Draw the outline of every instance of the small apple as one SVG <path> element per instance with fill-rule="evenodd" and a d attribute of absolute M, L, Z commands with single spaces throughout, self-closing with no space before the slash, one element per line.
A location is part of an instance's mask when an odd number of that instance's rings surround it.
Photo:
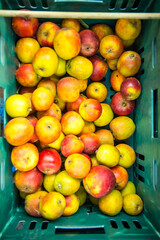
<path fill-rule="evenodd" d="M 112 88 L 116 91 L 120 91 L 120 88 L 122 83 L 125 79 L 125 77 L 117 70 L 113 71 L 111 74 L 110 81 Z"/>
<path fill-rule="evenodd" d="M 56 173 L 60 170 L 61 166 L 62 163 L 61 158 L 59 154 L 56 150 L 52 149 L 45 149 L 40 153 L 39 158 L 38 164 L 37 166 L 40 171 L 47 175 L 50 175 Z"/>
<path fill-rule="evenodd" d="M 36 32 L 38 28 L 39 24 L 39 22 L 37 18 L 31 17 L 13 17 L 12 20 L 12 27 L 15 33 L 20 37 L 32 37 Z M 20 9 L 20 11 L 29 11 L 31 10 L 25 9 Z"/>
<path fill-rule="evenodd" d="M 58 151 L 62 150 L 61 149 L 61 146 L 62 142 L 65 137 L 65 135 L 63 133 L 62 131 L 58 139 L 55 141 L 49 144 L 48 143 L 48 147 L 52 148 Z"/>
<path fill-rule="evenodd" d="M 84 30 L 83 30 L 79 33 L 81 42 L 81 45 L 80 54 L 86 57 L 89 57 L 95 55 L 97 53 L 99 46 L 99 39 L 95 32 L 91 30 L 87 29 L 86 29 Z"/>
<path fill-rule="evenodd" d="M 122 143 L 117 145 L 116 144 L 116 148 L 119 150 L 120 154 L 120 158 L 119 165 L 125 168 L 127 168 L 131 167 L 134 163 L 136 159 L 136 155 L 135 152 L 131 146 L 130 146 L 126 144 Z"/>
<path fill-rule="evenodd" d="M 72 194 L 72 195 L 65 196 L 66 204 L 66 206 L 63 213 L 63 216 L 70 216 L 74 214 L 78 211 L 80 205 L 80 201 L 77 195 L 76 194 Z"/>
<path fill-rule="evenodd" d="M 112 70 L 113 70 L 113 71 L 117 69 L 118 58 L 116 59 L 107 60 L 108 67 Z"/>
<path fill-rule="evenodd" d="M 53 40 L 54 42 L 55 33 L 61 28 L 58 25 L 52 22 L 45 22 L 41 24 L 38 29 L 37 34 L 37 39 L 40 44 L 43 48 L 44 46 L 48 47 L 52 47 L 53 45 Z"/>
<path fill-rule="evenodd" d="M 115 114 L 120 115 L 127 115 L 131 113 L 134 109 L 135 105 L 135 101 L 133 100 L 127 100 L 122 96 L 121 92 L 116 92 L 118 93 L 115 93 L 111 100 L 111 103 L 110 104 L 112 109 Z"/>
<path fill-rule="evenodd" d="M 63 19 L 61 25 L 62 28 L 72 28 L 76 30 L 78 33 L 80 30 L 80 26 L 81 28 L 80 23 L 78 19 L 70 19 L 66 18 L 68 19 Z"/>
<path fill-rule="evenodd" d="M 122 95 L 126 100 L 131 100 L 129 101 L 137 99 L 140 96 L 141 92 L 141 84 L 136 78 L 132 77 L 128 78 L 127 78 L 122 82 L 120 90 Z"/>
<path fill-rule="evenodd" d="M 123 209 L 127 214 L 135 216 L 141 213 L 143 209 L 143 202 L 141 198 L 141 197 L 134 193 L 130 193 L 132 194 L 126 194 L 128 195 L 124 196 L 123 201 Z"/>
<path fill-rule="evenodd" d="M 88 59 L 92 62 L 93 66 L 93 72 L 90 77 L 91 80 L 94 81 L 99 81 L 103 79 L 103 78 L 107 72 L 108 68 L 107 62 L 103 60 L 100 56 L 96 55 L 93 56 Z"/>
<path fill-rule="evenodd" d="M 110 26 L 107 25 L 102 23 L 98 23 L 100 24 L 93 25 L 91 28 L 91 30 L 95 32 L 97 35 L 99 39 L 100 42 L 104 37 L 108 35 L 112 35 L 113 33 L 113 31 Z"/>
<path fill-rule="evenodd" d="M 80 135 L 82 135 L 84 133 L 93 132 L 94 133 L 96 129 L 95 124 L 93 122 L 89 122 L 84 120 L 85 125 L 84 126 L 84 127 L 81 132 Z"/>
<path fill-rule="evenodd" d="M 100 143 L 100 145 L 105 144 L 109 144 L 114 145 L 114 139 L 112 134 L 111 131 L 110 131 L 106 129 L 102 129 L 98 130 L 94 133 L 98 136 Z"/>
<path fill-rule="evenodd" d="M 39 119 L 44 116 L 49 116 L 56 117 L 60 122 L 62 115 L 61 110 L 57 104 L 53 103 L 48 110 L 44 111 L 38 111 L 37 114 L 37 118 Z"/>

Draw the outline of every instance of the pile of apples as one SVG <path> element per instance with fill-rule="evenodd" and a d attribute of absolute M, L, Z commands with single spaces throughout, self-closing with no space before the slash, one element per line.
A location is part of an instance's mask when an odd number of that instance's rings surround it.
<path fill-rule="evenodd" d="M 136 193 L 136 188 L 129 178 L 127 169 L 133 165 L 136 159 L 135 153 L 132 147 L 123 142 L 135 132 L 135 125 L 132 119 L 126 116 L 134 110 L 135 102 L 141 92 L 141 84 L 134 76 L 139 71 L 141 64 L 141 59 L 138 53 L 134 51 L 125 51 L 124 48 L 131 46 L 140 33 L 141 29 L 141 21 L 134 19 L 119 19 L 115 24 L 115 35 L 110 26 L 103 24 L 96 24 L 84 30 L 77 19 L 64 19 L 60 26 L 52 22 L 39 23 L 38 19 L 31 17 L 25 18 L 13 17 L 12 22 L 12 27 L 15 33 L 20 37 L 16 44 L 16 54 L 20 63 L 16 71 L 16 79 L 21 87 L 17 93 L 8 97 L 5 104 L 6 113 L 12 118 L 5 126 L 5 138 L 13 147 L 11 153 L 11 161 L 16 169 L 14 180 L 15 185 L 20 192 L 20 196 L 25 199 L 25 211 L 33 217 L 43 217 L 52 221 L 61 216 L 69 216 L 77 212 L 79 207 L 83 205 L 88 197 L 93 204 L 98 206 L 103 213 L 112 216 L 116 215 L 123 209 L 127 214 L 138 215 L 143 210 L 143 201 Z M 107 89 L 110 85 L 116 91 L 110 105 L 104 102 L 107 96 Z M 108 72 L 108 67 L 113 70 L 110 81 L 105 85 L 100 82 Z M 121 143 L 114 145 L 115 139 Z M 90 77 L 91 83 L 87 84 Z"/>

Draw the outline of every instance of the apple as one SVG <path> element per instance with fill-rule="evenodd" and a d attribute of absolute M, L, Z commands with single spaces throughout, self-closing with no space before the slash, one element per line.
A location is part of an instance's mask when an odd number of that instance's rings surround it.
<path fill-rule="evenodd" d="M 127 78 L 122 82 L 120 90 L 122 95 L 126 100 L 131 100 L 129 101 L 137 99 L 140 96 L 141 92 L 141 83 L 138 81 L 139 80 L 133 77 L 129 77 L 131 78 Z"/>
<path fill-rule="evenodd" d="M 62 142 L 65 137 L 65 135 L 63 133 L 62 131 L 58 139 L 55 141 L 49 144 L 48 143 L 48 147 L 50 147 L 58 151 L 62 150 L 61 149 L 61 146 Z"/>
<path fill-rule="evenodd" d="M 62 117 L 61 122 L 62 130 L 65 135 L 71 134 L 76 135 L 80 134 L 84 126 L 84 121 L 81 116 L 77 112 L 73 111 L 68 111 L 70 112 L 66 112 Z"/>
<path fill-rule="evenodd" d="M 92 163 L 92 167 L 99 165 L 101 164 L 99 163 L 96 157 L 96 154 L 92 154 L 91 156 L 90 154 L 90 158 Z"/>
<path fill-rule="evenodd" d="M 40 48 L 40 46 L 37 40 L 36 40 L 32 38 L 21 38 L 17 41 L 16 46 L 16 54 L 19 60 L 23 63 L 32 63 L 34 57 L 37 52 Z"/>
<path fill-rule="evenodd" d="M 88 79 L 77 79 L 79 83 L 80 93 L 85 91 L 87 87 L 88 81 Z"/>
<path fill-rule="evenodd" d="M 84 156 L 87 158 L 88 158 L 88 159 L 90 162 L 92 168 L 92 162 L 90 156 L 83 152 L 80 154 Z"/>
<path fill-rule="evenodd" d="M 113 90 L 118 91 L 120 91 L 120 88 L 122 83 L 125 79 L 125 77 L 117 70 L 116 70 L 111 73 L 110 82 L 113 89 Z"/>
<path fill-rule="evenodd" d="M 20 94 L 14 94 L 10 96 L 9 96 L 6 101 L 5 104 L 5 109 L 8 115 L 13 118 L 18 117 L 27 117 L 29 115 L 31 108 L 31 103 L 29 99 L 28 99 L 24 96 Z"/>
<path fill-rule="evenodd" d="M 69 111 L 75 111 L 79 113 L 79 107 L 82 102 L 86 99 L 87 99 L 87 97 L 81 94 L 76 101 L 72 102 L 67 102 L 66 107 L 68 112 Z"/>
<path fill-rule="evenodd" d="M 136 39 L 139 35 L 141 31 L 141 20 L 137 19 L 118 19 L 115 26 L 115 31 L 118 36 L 124 40 L 129 40 Z"/>
<path fill-rule="evenodd" d="M 37 18 L 31 17 L 13 17 L 12 20 L 12 28 L 15 33 L 20 37 L 32 37 L 36 32 L 38 28 L 39 24 L 39 22 Z M 20 11 L 29 11 L 31 10 L 25 9 L 20 9 Z"/>
<path fill-rule="evenodd" d="M 43 79 L 38 83 L 37 88 L 42 87 L 43 87 L 51 91 L 53 95 L 54 98 L 56 95 L 56 86 L 55 82 L 51 81 L 53 80 L 47 79 L 43 78 L 45 79 Z"/>
<path fill-rule="evenodd" d="M 78 153 L 74 153 L 74 154 L 69 155 L 65 161 L 65 168 L 69 175 L 75 178 L 81 179 L 87 176 L 91 168 L 91 164 L 89 159 L 83 155 Z"/>
<path fill-rule="evenodd" d="M 50 148 L 46 149 L 45 149 L 40 153 L 39 158 L 38 164 L 37 166 L 39 170 L 43 173 L 47 175 L 50 175 L 56 173 L 60 170 L 61 166 L 62 163 L 61 158 L 59 154 L 56 150 L 52 149 L 48 149 Z"/>
<path fill-rule="evenodd" d="M 24 64 L 20 66 L 16 71 L 16 79 L 22 86 L 27 87 L 33 87 L 37 85 L 41 78 L 41 77 L 36 74 L 33 68 L 32 64 Z"/>
<path fill-rule="evenodd" d="M 114 145 L 114 139 L 112 134 L 111 131 L 110 131 L 106 129 L 102 129 L 98 130 L 94 133 L 98 136 L 100 143 L 100 145 L 105 144 L 109 144 Z"/>
<path fill-rule="evenodd" d="M 59 81 L 57 84 L 57 92 L 60 99 L 65 102 L 73 102 L 77 100 L 79 96 L 79 85 L 78 80 L 72 77 L 65 77 L 60 80 Z"/>
<path fill-rule="evenodd" d="M 88 175 L 84 178 L 83 179 L 83 184 L 86 191 L 91 195 L 96 198 L 100 198 L 108 194 L 114 189 L 116 181 L 116 179 L 112 171 L 107 167 L 102 165 L 98 165 L 93 167 L 92 167 Z"/>
<path fill-rule="evenodd" d="M 87 198 L 87 193 L 84 188 L 83 186 L 80 186 L 79 190 L 75 193 L 77 197 L 78 197 L 80 202 L 79 201 L 79 206 L 85 205 L 83 204 L 86 202 Z"/>
<path fill-rule="evenodd" d="M 102 112 L 102 107 L 100 103 L 100 102 L 95 99 L 89 98 L 91 99 L 87 99 L 83 101 L 80 105 L 79 109 L 79 113 L 83 119 L 87 121 L 92 121 L 90 122 L 97 120 L 100 116 Z"/>
<path fill-rule="evenodd" d="M 113 71 L 117 69 L 118 58 L 116 59 L 107 60 L 108 67 L 112 70 L 113 70 Z"/>
<path fill-rule="evenodd" d="M 120 158 L 119 165 L 125 168 L 127 168 L 131 167 L 134 163 L 136 159 L 136 155 L 135 152 L 131 146 L 130 146 L 126 144 L 122 143 L 117 145 L 116 144 L 116 148 L 119 150 L 120 154 Z"/>
<path fill-rule="evenodd" d="M 125 40 L 121 39 L 124 47 L 126 49 L 133 45 L 133 44 L 135 41 L 135 39 Z"/>
<path fill-rule="evenodd" d="M 134 133 L 135 129 L 135 125 L 132 119 L 127 116 L 119 116 L 115 118 L 110 122 L 109 126 L 112 133 L 115 138 L 115 139 L 120 140 L 124 140 L 128 138 Z"/>
<path fill-rule="evenodd" d="M 88 98 L 92 98 L 98 100 L 99 102 L 103 102 L 106 99 L 107 95 L 107 89 L 105 85 L 99 82 L 93 82 L 89 84 L 86 91 L 86 94 Z"/>
<path fill-rule="evenodd" d="M 53 192 L 54 190 L 54 182 L 56 175 L 57 174 L 46 175 L 45 173 L 43 180 L 43 185 L 45 190 L 49 192 Z"/>
<path fill-rule="evenodd" d="M 61 145 L 61 152 L 63 155 L 63 156 L 67 157 L 72 154 L 75 153 L 82 153 L 84 148 L 84 145 L 82 141 L 76 136 L 72 134 L 70 134 L 66 136 L 65 137 L 62 142 Z"/>
<path fill-rule="evenodd" d="M 52 22 L 45 22 L 41 24 L 38 29 L 37 34 L 37 39 L 41 46 L 44 47 L 44 46 L 49 47 L 53 47 L 53 43 L 55 35 L 55 33 L 61 28 L 58 25 Z"/>
<path fill-rule="evenodd" d="M 84 120 L 85 125 L 84 126 L 84 127 L 81 132 L 80 134 L 82 135 L 84 133 L 93 132 L 94 133 L 96 129 L 95 124 L 93 122 L 89 122 Z"/>
<path fill-rule="evenodd" d="M 108 35 L 112 35 L 113 33 L 113 31 L 110 26 L 107 25 L 102 23 L 98 23 L 98 24 L 92 26 L 91 29 L 93 31 L 96 33 L 99 39 L 100 42 L 104 37 Z"/>
<path fill-rule="evenodd" d="M 23 96 L 24 96 L 29 100 L 30 104 L 30 108 L 29 115 L 35 112 L 36 110 L 32 102 L 32 93 L 24 93 Z"/>
<path fill-rule="evenodd" d="M 20 94 L 29 93 L 33 93 L 36 88 L 37 87 L 22 87 L 24 86 L 20 87 L 19 91 L 17 92 Z"/>
<path fill-rule="evenodd" d="M 76 30 L 78 33 L 80 30 L 80 26 L 81 28 L 80 23 L 78 19 L 73 19 L 65 18 L 67 19 L 63 19 L 61 25 L 62 28 L 72 28 Z"/>
<path fill-rule="evenodd" d="M 44 144 L 49 144 L 57 140 L 59 137 L 61 133 L 61 125 L 58 120 L 57 118 L 50 116 L 45 116 L 41 118 L 40 118 L 37 123 L 36 126 L 35 131 L 36 129 L 36 134 L 40 142 L 42 142 Z"/>
<path fill-rule="evenodd" d="M 11 156 L 11 160 L 14 167 L 20 171 L 25 171 L 25 172 L 33 169 L 37 165 L 39 158 L 39 153 L 37 147 L 31 143 L 27 143 L 20 146 L 17 146 L 12 149 Z"/>
<path fill-rule="evenodd" d="M 90 133 L 85 133 L 80 136 L 80 138 L 84 145 L 84 153 L 89 154 L 93 154 L 98 148 L 100 144 L 98 136 L 96 134 L 89 132 Z"/>
<path fill-rule="evenodd" d="M 89 57 L 95 55 L 97 53 L 99 46 L 99 39 L 95 32 L 89 29 L 84 29 L 86 30 L 83 30 L 79 33 L 81 42 L 81 45 L 80 54 L 86 57 Z"/>
<path fill-rule="evenodd" d="M 108 68 L 107 62 L 100 57 L 101 56 L 95 55 L 91 57 L 88 59 L 92 62 L 93 66 L 93 72 L 90 77 L 91 80 L 94 81 L 98 81 L 102 80 L 107 72 Z"/>
<path fill-rule="evenodd" d="M 71 59 L 75 57 L 79 54 L 81 45 L 81 42 L 79 34 L 75 29 L 71 28 L 62 28 L 56 32 L 55 37 L 53 43 L 54 48 L 58 56 L 65 60 L 67 60 Z"/>
<path fill-rule="evenodd" d="M 99 163 L 104 165 L 108 167 L 112 167 L 116 166 L 119 162 L 120 158 L 120 154 L 118 149 L 114 146 L 110 144 L 104 144 L 100 145 L 100 146 L 96 152 L 96 157 Z"/>
<path fill-rule="evenodd" d="M 65 108 L 66 106 L 66 103 L 60 99 L 58 95 L 56 95 L 54 99 L 54 103 L 61 109 L 62 112 Z"/>
<path fill-rule="evenodd" d="M 101 40 L 99 48 L 100 53 L 105 59 L 110 60 L 119 58 L 119 57 L 122 53 L 124 49 L 123 48 L 123 44 L 121 40 L 118 36 L 114 35 L 110 35 L 106 36 Z"/>
<path fill-rule="evenodd" d="M 99 127 L 103 127 L 109 124 L 112 120 L 114 116 L 113 112 L 109 104 L 103 103 L 101 103 L 102 111 L 101 116 L 100 114 L 99 118 L 94 121 L 94 124 Z"/>
<path fill-rule="evenodd" d="M 51 91 L 43 87 L 39 87 L 33 92 L 32 97 L 32 101 L 33 105 L 37 111 L 44 111 L 49 109 L 53 103 L 54 99 L 53 95 Z"/>
<path fill-rule="evenodd" d="M 56 117 L 59 121 L 61 120 L 61 116 L 62 116 L 61 110 L 57 104 L 53 103 L 48 110 L 44 111 L 38 111 L 37 114 L 37 118 L 39 119 L 44 116 L 49 116 Z"/>
<path fill-rule="evenodd" d="M 135 216 L 141 213 L 143 209 L 143 202 L 141 198 L 141 197 L 136 194 L 132 193 L 134 194 L 126 194 L 128 195 L 124 196 L 123 201 L 123 208 L 124 212 L 125 212 L 130 215 Z"/>
<path fill-rule="evenodd" d="M 127 100 L 122 96 L 121 92 L 116 92 L 118 93 L 115 93 L 111 100 L 111 103 L 110 104 L 112 109 L 115 114 L 120 115 L 127 115 L 134 111 L 135 105 L 135 101 L 133 100 Z"/>
<path fill-rule="evenodd" d="M 58 66 L 58 57 L 55 51 L 49 47 L 41 47 L 36 53 L 33 59 L 32 64 L 35 71 L 39 76 L 44 77 L 49 77 L 53 75 L 56 71 Z"/>
<path fill-rule="evenodd" d="M 35 126 L 36 126 L 38 119 L 33 115 L 28 116 L 27 118 L 32 126 L 34 127 L 34 132 L 30 140 L 29 141 L 30 143 L 34 143 L 38 141 L 38 140 L 35 130 Z"/>
<path fill-rule="evenodd" d="M 27 195 L 25 199 L 25 207 L 24 207 L 26 212 L 31 216 L 36 217 L 40 217 L 42 216 L 39 209 L 39 204 L 42 198 L 48 194 L 46 191 L 37 191 L 37 192 Z"/>
<path fill-rule="evenodd" d="M 4 134 L 7 141 L 9 143 L 14 146 L 19 146 L 24 144 L 28 142 L 31 138 L 34 132 L 34 128 L 33 127 L 30 123 L 28 119 L 24 118 L 22 118 L 18 117 L 18 118 L 11 119 L 5 126 L 4 130 Z"/>
<path fill-rule="evenodd" d="M 61 77 L 65 75 L 66 73 L 66 60 L 62 59 L 63 58 L 58 57 L 58 64 L 57 69 L 55 73 L 56 76 Z"/>
<path fill-rule="evenodd" d="M 128 181 L 126 185 L 121 191 L 122 197 L 123 197 L 128 194 L 135 193 L 136 193 L 136 188 L 133 182 L 129 181 Z"/>
<path fill-rule="evenodd" d="M 19 191 L 21 191 L 27 193 L 32 193 L 36 192 L 41 185 L 42 185 L 43 179 L 43 175 L 37 168 L 33 168 L 32 170 L 24 172 L 22 171 L 17 170 L 15 173 L 14 180 L 14 182 Z"/>
<path fill-rule="evenodd" d="M 122 190 L 126 185 L 128 181 L 128 173 L 126 169 L 124 167 L 120 166 L 116 166 L 112 168 L 112 172 L 113 172 L 116 178 L 116 182 L 115 189 L 120 190 Z"/>
<path fill-rule="evenodd" d="M 118 71 L 125 77 L 131 77 L 135 75 L 139 70 L 141 65 L 141 59 L 140 55 L 137 52 L 133 51 L 127 51 L 123 52 L 118 60 L 117 67 Z"/>
<path fill-rule="evenodd" d="M 63 216 L 70 216 L 74 214 L 78 211 L 80 205 L 80 201 L 77 195 L 75 194 L 71 194 L 73 195 L 65 196 L 66 204 L 66 206 L 63 213 Z"/>
<path fill-rule="evenodd" d="M 66 202 L 65 197 L 61 194 L 57 192 L 51 192 L 49 193 L 41 199 L 39 206 L 40 212 L 43 217 L 49 220 L 54 220 L 60 217 L 63 213 L 66 206 Z"/>

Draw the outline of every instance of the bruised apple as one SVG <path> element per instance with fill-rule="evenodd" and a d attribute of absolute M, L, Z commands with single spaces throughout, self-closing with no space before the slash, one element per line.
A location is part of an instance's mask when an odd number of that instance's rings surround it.
<path fill-rule="evenodd" d="M 14 177 L 14 181 L 16 186 L 19 190 L 20 191 L 27 193 L 32 193 L 36 192 L 41 185 L 42 185 L 43 179 L 43 175 L 37 168 L 33 168 L 32 170 L 24 172 L 22 171 L 17 170 Z"/>
<path fill-rule="evenodd" d="M 29 171 L 36 167 L 38 163 L 39 159 L 39 152 L 37 148 L 34 144 L 30 143 L 27 143 L 22 145 L 14 147 L 12 150 L 11 155 L 11 159 L 13 166 L 19 170 L 20 171 Z"/>
<path fill-rule="evenodd" d="M 70 175 L 75 178 L 81 179 L 87 176 L 91 168 L 91 163 L 89 159 L 83 155 L 78 153 L 74 153 L 74 154 L 69 155 L 65 161 L 65 168 L 69 175 Z"/>
<path fill-rule="evenodd" d="M 56 150 L 52 149 L 51 149 L 47 148 L 49 149 L 44 149 L 39 155 L 39 159 L 38 164 L 37 166 L 40 171 L 47 175 L 50 175 L 56 173 L 60 170 L 61 166 L 62 163 L 61 158 L 59 154 Z"/>
<path fill-rule="evenodd" d="M 37 191 L 37 192 L 30 194 L 27 195 L 25 199 L 25 209 L 27 213 L 31 216 L 36 217 L 40 217 L 42 216 L 39 209 L 39 204 L 42 198 L 47 195 L 47 192 L 45 191 Z"/>
<path fill-rule="evenodd" d="M 89 154 L 93 154 L 98 148 L 100 144 L 98 136 L 94 133 L 88 132 L 89 133 L 85 133 L 80 136 L 80 138 L 84 145 L 84 153 Z"/>
<path fill-rule="evenodd" d="M 57 118 L 50 116 L 45 116 L 41 118 L 40 118 L 37 123 L 36 126 L 36 134 L 39 140 L 44 144 L 49 144 L 57 140 L 59 137 L 61 133 L 61 125 L 58 120 Z"/>
<path fill-rule="evenodd" d="M 123 140 L 128 138 L 134 133 L 135 129 L 135 125 L 132 119 L 126 116 L 119 116 L 115 118 L 111 121 L 109 126 L 111 131 L 112 131 L 113 136 L 118 140 Z"/>
<path fill-rule="evenodd" d="M 98 81 L 102 80 L 106 73 L 107 73 L 108 67 L 107 62 L 103 60 L 100 56 L 96 55 L 93 56 L 88 59 L 92 62 L 93 66 L 93 71 L 90 77 L 91 80 L 94 81 Z"/>
<path fill-rule="evenodd" d="M 58 25 L 52 22 L 45 22 L 41 24 L 38 29 L 37 34 L 37 39 L 41 46 L 44 47 L 44 46 L 48 47 L 52 47 L 53 46 L 53 42 L 56 32 L 61 28 Z"/>
<path fill-rule="evenodd" d="M 119 57 L 122 53 L 124 49 L 123 48 L 123 44 L 121 40 L 118 36 L 114 35 L 110 35 L 106 36 L 101 40 L 99 49 L 100 53 L 105 59 L 110 60 L 119 58 Z"/>
<path fill-rule="evenodd" d="M 78 32 L 72 28 L 62 28 L 56 32 L 53 43 L 54 48 L 58 56 L 62 58 L 63 59 L 67 60 L 75 57 L 79 54 L 81 45 L 80 37 Z"/>
<path fill-rule="evenodd" d="M 28 119 L 24 118 L 13 118 L 15 119 L 11 119 L 6 125 L 4 131 L 5 137 L 8 143 L 9 143 L 14 146 L 19 146 L 24 144 L 28 142 L 31 138 L 34 132 L 34 128 L 33 127 L 30 123 Z"/>
<path fill-rule="evenodd" d="M 39 24 L 39 22 L 37 18 L 33 17 L 13 17 L 12 20 L 12 28 L 15 33 L 20 37 L 32 37 L 36 32 L 38 28 Z M 29 11 L 31 10 L 25 9 L 20 9 L 20 11 Z"/>
<path fill-rule="evenodd" d="M 66 136 L 65 137 L 62 142 L 61 145 L 61 152 L 63 155 L 63 156 L 67 157 L 72 154 L 77 153 L 82 153 L 84 148 L 84 145 L 82 141 L 76 136 L 72 134 L 70 134 Z"/>
<path fill-rule="evenodd" d="M 61 79 L 57 84 L 57 92 L 60 99 L 65 102 L 73 102 L 77 100 L 79 96 L 79 92 L 80 92 L 78 80 L 72 77 L 65 77 Z"/>
<path fill-rule="evenodd" d="M 96 198 L 100 198 L 108 194 L 114 189 L 116 181 L 116 179 L 112 171 L 107 167 L 102 165 L 98 165 L 93 167 L 92 167 L 88 175 L 84 178 L 83 179 L 83 184 L 86 191 L 91 195 Z"/>
<path fill-rule="evenodd" d="M 102 107 L 99 101 L 95 99 L 90 99 L 92 98 L 88 99 L 87 99 L 82 102 L 79 108 L 79 113 L 83 119 L 87 121 L 92 121 L 90 122 L 97 120 L 100 116 L 102 112 Z"/>

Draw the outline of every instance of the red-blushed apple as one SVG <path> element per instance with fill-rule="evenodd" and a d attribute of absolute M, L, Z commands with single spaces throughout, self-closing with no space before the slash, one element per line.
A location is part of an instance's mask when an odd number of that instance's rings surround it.
<path fill-rule="evenodd" d="M 18 90 L 19 94 L 29 93 L 33 93 L 36 88 L 37 87 L 22 87 L 24 86 L 20 87 L 19 92 Z"/>
<path fill-rule="evenodd" d="M 46 149 L 45 149 L 40 153 L 39 158 L 38 164 L 37 166 L 40 171 L 47 175 L 50 175 L 56 173 L 60 170 L 61 166 L 62 163 L 61 158 L 59 154 L 56 150 L 52 149 L 48 149 L 50 148 Z"/>
<path fill-rule="evenodd" d="M 89 159 L 89 160 L 91 164 L 91 168 L 92 166 L 92 161 L 89 155 L 83 152 L 82 154 L 81 152 L 82 155 Z"/>
<path fill-rule="evenodd" d="M 116 180 L 116 182 L 115 189 L 120 190 L 122 190 L 126 185 L 128 181 L 128 173 L 126 169 L 124 167 L 120 166 L 116 166 L 111 169 L 115 176 Z"/>
<path fill-rule="evenodd" d="M 122 96 L 121 92 L 116 92 L 118 93 L 115 93 L 111 100 L 111 103 L 110 104 L 112 109 L 115 114 L 120 115 L 127 115 L 129 114 L 134 110 L 135 106 L 135 101 L 133 100 L 127 100 Z"/>
<path fill-rule="evenodd" d="M 81 27 L 80 23 L 78 19 L 74 19 L 72 18 L 70 19 L 66 18 L 68 19 L 63 19 L 61 25 L 62 28 L 72 28 L 76 30 L 78 32 L 79 32 Z"/>
<path fill-rule="evenodd" d="M 79 33 L 81 41 L 81 45 L 80 54 L 84 56 L 89 57 L 95 55 L 97 53 L 99 46 L 99 39 L 95 32 L 91 31 L 93 30 L 86 29 L 84 30 L 83 30 Z"/>
<path fill-rule="evenodd" d="M 105 144 L 109 144 L 114 145 L 114 139 L 112 134 L 111 131 L 110 131 L 106 129 L 100 129 L 95 132 L 95 133 L 98 137 L 100 142 L 100 145 Z"/>
<path fill-rule="evenodd" d="M 58 29 L 59 31 L 60 27 L 56 24 L 52 22 L 45 22 L 41 24 L 38 29 L 37 34 L 37 39 L 41 46 L 53 47 L 53 45 L 54 37 Z"/>
<path fill-rule="evenodd" d="M 95 99 L 90 99 L 92 98 L 88 99 L 87 99 L 82 102 L 79 108 L 79 113 L 83 119 L 87 121 L 92 121 L 90 122 L 97 120 L 100 116 L 102 112 L 102 107 L 99 101 Z"/>
<path fill-rule="evenodd" d="M 91 195 L 96 198 L 100 198 L 106 195 L 111 192 L 114 188 L 116 183 L 116 179 L 112 171 L 112 170 L 105 166 L 101 165 L 93 166 L 89 173 L 84 179 L 83 177 L 83 184 L 86 191 Z"/>
<path fill-rule="evenodd" d="M 133 51 L 124 51 L 121 55 L 118 60 L 117 67 L 118 71 L 124 76 L 127 77 L 131 77 L 135 75 L 139 70 L 141 65 L 141 59 L 140 55 L 137 52 Z"/>
<path fill-rule="evenodd" d="M 38 138 L 35 131 L 35 127 L 37 123 L 38 119 L 33 115 L 28 116 L 27 118 L 31 124 L 34 128 L 34 132 L 30 140 L 28 141 L 31 143 L 37 142 L 38 140 Z"/>
<path fill-rule="evenodd" d="M 32 37 L 36 32 L 38 28 L 39 24 L 39 22 L 37 18 L 31 17 L 13 17 L 12 20 L 12 27 L 15 33 L 20 37 Z M 29 11 L 31 10 L 25 9 L 20 9 L 20 11 Z"/>
<path fill-rule="evenodd" d="M 88 59 L 92 62 L 93 66 L 93 72 L 90 77 L 91 80 L 94 81 L 98 81 L 102 80 L 105 75 L 106 74 L 108 69 L 108 65 L 107 62 L 102 59 L 103 58 L 97 55 L 95 55 L 91 57 Z"/>
<path fill-rule="evenodd" d="M 32 64 L 24 64 L 20 66 L 16 71 L 16 78 L 17 80 L 22 86 L 27 87 L 33 87 L 37 85 L 41 78 L 41 77 L 36 74 L 33 68 Z"/>
<path fill-rule="evenodd" d="M 66 204 L 66 206 L 63 213 L 63 216 L 70 216 L 74 214 L 78 211 L 80 205 L 80 201 L 78 196 L 76 194 L 72 194 L 72 195 L 65 196 Z"/>
<path fill-rule="evenodd" d="M 88 158 L 87 159 L 84 155 L 77 153 L 75 153 L 68 156 L 65 161 L 65 168 L 69 175 L 75 178 L 81 179 L 87 176 L 91 168 L 91 164 Z"/>
<path fill-rule="evenodd" d="M 137 79 L 133 77 L 129 77 L 131 78 L 127 78 L 122 82 L 121 86 L 120 91 L 123 97 L 127 100 L 134 100 L 138 98 L 140 96 L 141 92 L 141 84 L 138 79 Z"/>
<path fill-rule="evenodd" d="M 99 39 L 100 42 L 105 36 L 113 34 L 113 31 L 110 26 L 102 23 L 98 23 L 98 24 L 92 26 L 91 29 L 92 30 L 96 33 Z"/>
<path fill-rule="evenodd" d="M 82 94 L 81 94 L 76 101 L 72 102 L 67 102 L 66 107 L 67 107 L 67 111 L 75 111 L 79 113 L 79 107 L 82 102 L 86 99 L 88 98 Z"/>
<path fill-rule="evenodd" d="M 16 186 L 19 190 L 19 191 L 27 193 L 32 193 L 36 192 L 41 185 L 42 185 L 43 179 L 43 175 L 37 168 L 33 168 L 32 170 L 26 172 L 20 171 L 17 170 L 14 177 L 14 182 Z"/>
<path fill-rule="evenodd" d="M 84 148 L 84 145 L 82 141 L 76 136 L 72 134 L 70 134 L 66 136 L 65 137 L 62 142 L 61 145 L 61 152 L 63 155 L 63 156 L 67 157 L 72 154 L 75 153 L 82 153 Z"/>
<path fill-rule="evenodd" d="M 61 116 L 62 116 L 61 110 L 57 104 L 53 103 L 48 110 L 44 111 L 37 111 L 37 118 L 39 119 L 43 117 L 44 116 L 49 116 L 56 117 L 59 121 L 61 120 Z"/>
<path fill-rule="evenodd" d="M 80 138 L 84 145 L 84 153 L 89 154 L 93 154 L 98 148 L 100 144 L 99 139 L 97 135 L 93 133 L 85 133 L 81 135 Z"/>

